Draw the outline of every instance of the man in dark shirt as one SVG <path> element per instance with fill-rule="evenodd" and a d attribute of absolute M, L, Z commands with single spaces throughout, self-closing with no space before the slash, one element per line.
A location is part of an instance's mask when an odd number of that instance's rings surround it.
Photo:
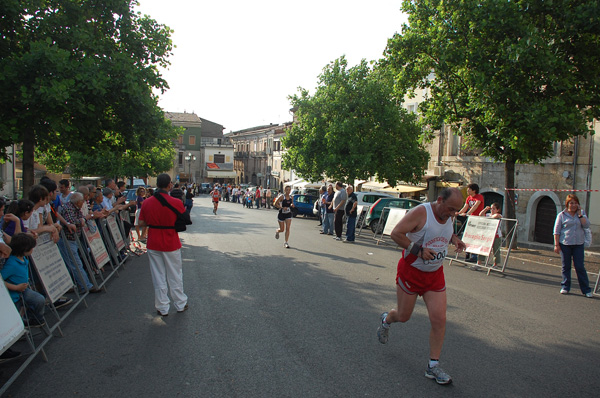
<path fill-rule="evenodd" d="M 357 207 L 358 199 L 356 195 L 353 191 L 353 186 L 349 184 L 346 189 L 347 195 L 347 199 L 345 207 L 345 213 L 347 217 L 347 222 L 346 237 L 344 242 L 355 242 L 355 230 L 357 215 Z"/>

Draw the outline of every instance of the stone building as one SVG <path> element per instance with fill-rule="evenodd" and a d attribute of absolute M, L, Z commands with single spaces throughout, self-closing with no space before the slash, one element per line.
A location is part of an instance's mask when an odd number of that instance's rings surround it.
<path fill-rule="evenodd" d="M 242 184 L 259 185 L 275 189 L 280 189 L 283 179 L 288 175 L 281 170 L 281 138 L 285 133 L 285 129 L 292 123 L 288 123 L 281 125 L 275 125 L 273 124 L 255 127 L 233 132 L 224 135 L 234 145 L 234 167 L 236 175 L 236 184 Z"/>
<path fill-rule="evenodd" d="M 592 232 L 596 236 L 600 230 L 600 193 L 592 191 L 600 189 L 600 170 L 598 166 L 600 161 L 594 154 L 600 150 L 600 125 L 597 120 L 593 125 L 596 135 L 587 137 L 579 137 L 569 141 L 554 143 L 554 154 L 539 165 L 527 164 L 516 164 L 515 169 L 516 216 L 518 221 L 517 239 L 520 246 L 552 245 L 554 221 L 558 213 L 564 209 L 566 196 L 575 191 L 583 208 L 590 217 Z M 506 198 L 504 164 L 478 155 L 477 151 L 464 148 L 462 138 L 449 126 L 444 126 L 427 146 L 431 157 L 426 173 L 429 189 L 429 200 L 434 199 L 442 186 L 457 186 L 465 188 L 469 183 L 478 183 L 486 205 L 499 201 L 506 215 L 505 196 Z M 414 99 L 408 99 L 404 106 L 411 112 L 416 112 L 418 104 L 425 93 L 418 93 Z"/>

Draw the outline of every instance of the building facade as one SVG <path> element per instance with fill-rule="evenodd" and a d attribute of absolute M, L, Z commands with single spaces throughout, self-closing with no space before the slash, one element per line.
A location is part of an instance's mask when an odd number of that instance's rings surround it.
<path fill-rule="evenodd" d="M 183 127 L 184 131 L 175 143 L 176 153 L 172 169 L 169 173 L 175 181 L 183 183 L 199 183 L 206 182 L 233 183 L 235 176 L 233 169 L 233 146 L 225 141 L 223 134 L 224 126 L 200 117 L 193 113 L 165 112 L 165 117 L 169 119 L 175 127 Z"/>

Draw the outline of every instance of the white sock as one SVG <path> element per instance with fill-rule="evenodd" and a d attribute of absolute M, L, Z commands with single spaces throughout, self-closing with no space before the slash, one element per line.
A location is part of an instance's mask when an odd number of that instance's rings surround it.
<path fill-rule="evenodd" d="M 431 359 L 429 361 L 429 367 L 432 368 L 439 365 L 439 360 L 435 360 Z"/>

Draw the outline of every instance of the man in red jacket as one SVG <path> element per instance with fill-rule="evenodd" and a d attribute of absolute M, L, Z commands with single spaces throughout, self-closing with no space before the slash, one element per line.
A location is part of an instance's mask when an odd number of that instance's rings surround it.
<path fill-rule="evenodd" d="M 170 302 L 167 290 L 170 294 L 177 312 L 185 312 L 188 308 L 187 302 L 188 298 L 183 291 L 181 250 L 182 245 L 174 226 L 177 215 L 167 207 L 163 206 L 155 195 L 160 195 L 172 206 L 182 214 L 185 209 L 182 201 L 171 197 L 168 193 L 172 186 L 171 177 L 167 174 L 160 174 L 157 179 L 157 190 L 153 196 L 144 200 L 139 216 L 139 226 L 149 226 L 148 232 L 147 245 L 150 267 L 155 293 L 155 306 L 159 315 L 168 316 Z"/>

